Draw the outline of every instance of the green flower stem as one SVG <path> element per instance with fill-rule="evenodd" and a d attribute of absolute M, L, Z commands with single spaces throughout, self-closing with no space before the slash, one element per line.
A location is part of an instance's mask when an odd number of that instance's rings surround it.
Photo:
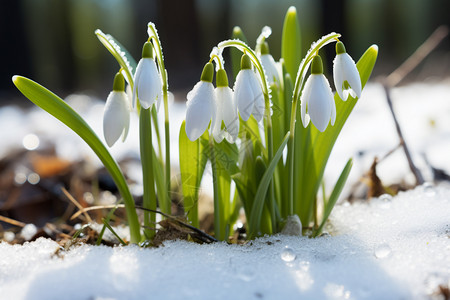
<path fill-rule="evenodd" d="M 266 124 L 267 144 L 267 160 L 269 164 L 273 158 L 273 135 L 270 102 L 269 90 L 267 82 L 265 73 L 260 61 L 257 56 L 255 52 L 248 46 L 243 42 L 239 40 L 228 40 L 220 43 L 216 46 L 220 49 L 230 47 L 234 47 L 238 49 L 244 53 L 248 54 L 257 70 L 260 76 L 262 83 L 263 92 L 265 103 Z M 275 199 L 274 194 L 273 179 L 270 184 L 269 191 L 271 212 L 272 216 L 272 223 L 275 224 L 276 223 L 275 212 Z"/>
<path fill-rule="evenodd" d="M 222 230 L 224 223 L 223 217 L 224 215 L 222 208 L 221 201 L 219 194 L 219 190 L 220 188 L 219 184 L 219 180 L 217 172 L 217 165 L 214 146 L 214 139 L 211 133 L 209 137 L 210 155 L 211 166 L 213 178 L 213 189 L 214 211 L 214 227 L 215 237 L 219 240 L 224 240 L 225 236 L 222 236 Z"/>
<path fill-rule="evenodd" d="M 170 200 L 170 184 L 171 175 L 170 152 L 170 140 L 169 121 L 168 98 L 168 85 L 167 74 L 164 63 L 164 59 L 160 40 L 158 35 L 154 24 L 151 21 L 148 25 L 149 31 L 148 29 L 149 37 L 153 39 L 155 46 L 159 69 L 162 79 L 163 100 L 164 104 L 165 118 L 165 179 L 166 189 L 164 197 Z M 170 208 L 165 207 L 162 211 L 169 214 L 171 213 Z M 170 201 L 165 201 L 166 203 L 170 203 Z"/>
<path fill-rule="evenodd" d="M 313 43 L 305 58 L 300 64 L 295 83 L 294 88 L 292 103 L 290 123 L 290 134 L 288 144 L 289 180 L 289 186 L 288 190 L 289 200 L 289 213 L 291 216 L 294 212 L 294 150 L 295 124 L 296 120 L 297 104 L 300 97 L 300 93 L 304 86 L 304 81 L 309 66 L 314 56 L 322 47 L 336 39 L 341 35 L 333 32 L 319 39 L 316 43 Z"/>
<path fill-rule="evenodd" d="M 156 198 L 154 182 L 153 168 L 152 164 L 153 164 L 152 152 L 154 151 L 152 143 L 151 114 L 151 108 L 147 109 L 141 108 L 140 113 L 139 127 L 140 139 L 140 150 L 143 178 L 143 207 L 155 211 L 156 209 Z M 156 217 L 155 212 L 148 211 L 144 211 L 144 227 L 145 225 L 144 233 L 146 238 L 149 239 L 154 236 L 154 231 L 149 228 L 155 227 Z"/>

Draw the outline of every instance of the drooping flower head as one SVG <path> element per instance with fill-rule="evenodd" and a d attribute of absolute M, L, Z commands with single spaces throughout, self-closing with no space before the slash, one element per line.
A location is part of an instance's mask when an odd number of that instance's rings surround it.
<path fill-rule="evenodd" d="M 153 58 L 153 47 L 151 42 L 146 42 L 143 47 L 142 53 L 142 57 L 138 64 L 134 77 L 133 104 L 134 108 L 136 104 L 136 99 L 138 99 L 140 104 L 144 109 L 149 109 L 156 101 L 158 104 L 158 108 L 162 97 L 162 90 L 161 77 L 158 71 L 155 60 Z"/>
<path fill-rule="evenodd" d="M 215 120 L 212 132 L 215 140 L 219 143 L 225 138 L 230 143 L 234 143 L 237 138 L 239 131 L 239 118 L 235 99 L 233 96 L 233 92 L 229 86 L 226 71 L 223 69 L 219 69 L 216 74 L 216 81 L 215 98 L 216 106 Z"/>
<path fill-rule="evenodd" d="M 128 134 L 130 119 L 130 106 L 127 94 L 125 92 L 125 81 L 123 76 L 119 71 L 114 78 L 113 91 L 108 95 L 104 109 L 103 124 L 103 130 L 105 139 L 108 146 L 111 148 L 121 135 L 123 142 Z"/>
<path fill-rule="evenodd" d="M 310 120 L 319 131 L 324 132 L 328 125 L 331 119 L 331 125 L 334 125 L 336 114 L 336 109 L 332 91 L 328 81 L 323 74 L 323 69 L 321 57 L 317 55 L 313 59 L 311 66 L 311 73 L 306 82 L 301 97 L 301 117 L 304 127 L 306 127 Z"/>
<path fill-rule="evenodd" d="M 214 72 L 213 63 L 209 62 L 204 67 L 200 80 L 187 95 L 187 105 L 185 129 L 188 138 L 192 141 L 196 140 L 204 133 L 212 119 L 211 125 L 215 123 L 215 113 L 216 113 L 214 96 L 214 87 L 212 83 Z"/>
<path fill-rule="evenodd" d="M 269 43 L 265 42 L 261 45 L 261 55 L 260 57 L 261 63 L 266 73 L 268 80 L 269 84 L 280 83 L 280 77 L 278 69 L 277 64 L 274 59 L 270 53 L 268 44 Z"/>
<path fill-rule="evenodd" d="M 355 98 L 360 98 L 362 89 L 361 84 L 360 76 L 355 63 L 351 57 L 347 54 L 344 44 L 341 42 L 336 42 L 336 56 L 333 62 L 333 71 L 334 81 L 337 93 L 343 101 L 347 100 L 349 95 Z"/>
<path fill-rule="evenodd" d="M 240 115 L 243 120 L 247 121 L 252 113 L 258 122 L 260 122 L 264 114 L 264 97 L 260 81 L 252 68 L 252 63 L 250 57 L 246 54 L 244 54 L 241 59 L 241 69 L 237 75 L 234 90 L 235 98 Z"/>

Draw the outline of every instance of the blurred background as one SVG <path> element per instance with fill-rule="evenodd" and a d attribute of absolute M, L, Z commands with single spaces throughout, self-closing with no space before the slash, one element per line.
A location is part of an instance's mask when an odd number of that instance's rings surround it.
<path fill-rule="evenodd" d="M 263 26 L 268 24 L 274 31 L 268 42 L 275 60 L 279 59 L 281 35 L 284 16 L 289 6 L 294 5 L 299 15 L 304 49 L 324 34 L 334 31 L 342 33 L 348 52 L 356 59 L 373 43 L 380 45 L 380 53 L 373 77 L 390 73 L 402 62 L 441 24 L 450 25 L 450 0 L 321 0 L 276 0 L 151 0 L 147 1 L 129 0 L 17 0 L 3 2 L 0 12 L 0 32 L 2 65 L 0 69 L 0 104 L 27 102 L 12 85 L 11 76 L 17 73 L 32 78 L 63 97 L 75 92 L 105 98 L 110 91 L 114 74 L 119 68 L 112 57 L 96 38 L 94 30 L 98 28 L 119 40 L 138 61 L 140 57 L 141 48 L 147 37 L 146 25 L 150 20 L 156 24 L 162 42 L 170 88 L 178 100 L 183 100 L 186 94 L 198 80 L 204 63 L 208 60 L 211 48 L 220 41 L 230 37 L 234 25 L 241 26 L 252 48 Z M 448 38 L 408 77 L 406 81 L 438 80 L 450 74 L 450 43 Z M 335 51 L 330 47 L 328 62 L 332 60 Z"/>

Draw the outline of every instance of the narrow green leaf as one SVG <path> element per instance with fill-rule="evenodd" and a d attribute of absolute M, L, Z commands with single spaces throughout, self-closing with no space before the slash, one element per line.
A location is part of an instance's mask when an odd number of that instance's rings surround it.
<path fill-rule="evenodd" d="M 334 187 L 332 192 L 328 200 L 325 204 L 323 215 L 323 219 L 318 229 L 314 232 L 314 236 L 318 236 L 321 232 L 338 199 L 341 192 L 346 182 L 353 164 L 352 159 L 349 159 L 344 168 Z"/>
<path fill-rule="evenodd" d="M 287 71 L 293 79 L 296 75 L 298 70 L 302 55 L 301 54 L 301 38 L 300 27 L 297 12 L 295 7 L 291 6 L 288 10 L 285 17 L 283 29 L 282 34 L 282 40 L 281 55 L 285 62 Z"/>
<path fill-rule="evenodd" d="M 254 200 L 249 221 L 249 227 L 252 231 L 250 233 L 250 237 L 253 237 L 257 234 L 261 220 L 264 205 L 265 201 L 265 196 L 272 178 L 273 173 L 278 162 L 282 155 L 284 147 L 285 147 L 289 138 L 289 131 L 284 138 L 282 143 L 275 154 L 272 160 L 269 164 L 259 184 Z"/>
<path fill-rule="evenodd" d="M 134 200 L 130 192 L 123 174 L 118 165 L 102 142 L 88 124 L 67 104 L 60 98 L 47 89 L 35 82 L 27 78 L 20 76 L 13 76 L 13 82 L 23 95 L 38 106 L 59 120 L 71 129 L 86 142 L 99 158 L 112 177 L 120 193 L 124 200 L 130 231 L 131 243 L 138 243 L 140 240 L 140 226 L 135 209 Z"/>
<path fill-rule="evenodd" d="M 119 64 L 124 70 L 126 74 L 127 82 L 132 85 L 133 79 L 133 75 L 137 65 L 136 62 L 126 49 L 112 36 L 108 34 L 103 33 L 100 29 L 96 29 L 95 33 L 100 41 L 105 47 L 113 56 Z"/>
<path fill-rule="evenodd" d="M 188 218 L 192 223 L 193 226 L 198 227 L 198 196 L 200 184 L 206 164 L 207 159 L 209 156 L 206 152 L 207 150 L 209 154 L 209 148 L 204 146 L 201 140 L 204 139 L 208 140 L 207 132 L 205 132 L 203 136 L 197 140 L 193 142 L 188 139 L 185 129 L 185 122 L 184 120 L 180 128 L 179 139 L 180 171 L 182 183 L 182 191 L 184 200 L 184 206 L 188 214 Z"/>

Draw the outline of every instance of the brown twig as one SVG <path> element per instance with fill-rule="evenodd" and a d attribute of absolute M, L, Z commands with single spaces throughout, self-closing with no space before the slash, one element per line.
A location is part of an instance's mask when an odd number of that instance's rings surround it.
<path fill-rule="evenodd" d="M 404 62 L 388 76 L 387 76 L 384 83 L 390 87 L 394 87 L 399 83 L 412 71 L 438 46 L 443 39 L 447 37 L 449 30 L 447 26 L 443 25 L 437 28 L 419 48 Z"/>
<path fill-rule="evenodd" d="M 90 223 L 92 223 L 93 222 L 89 215 L 84 211 L 83 210 L 83 208 L 79 202 L 63 187 L 61 189 L 62 191 L 66 196 L 80 211 L 83 211 L 83 214 L 86 218 L 86 220 Z"/>
<path fill-rule="evenodd" d="M 22 227 L 22 228 L 26 226 L 26 224 L 24 223 L 10 218 L 0 215 L 0 221 L 2 221 L 10 224 L 15 226 Z"/>
<path fill-rule="evenodd" d="M 424 183 L 423 177 L 419 169 L 415 166 L 404 138 L 400 126 L 393 108 L 390 92 L 390 89 L 395 86 L 400 82 L 426 58 L 448 34 L 448 26 L 439 26 L 432 34 L 407 60 L 382 81 L 388 105 L 393 117 L 397 133 L 399 137 L 401 146 L 402 146 L 410 168 L 416 180 L 416 184 L 419 185 Z"/>

